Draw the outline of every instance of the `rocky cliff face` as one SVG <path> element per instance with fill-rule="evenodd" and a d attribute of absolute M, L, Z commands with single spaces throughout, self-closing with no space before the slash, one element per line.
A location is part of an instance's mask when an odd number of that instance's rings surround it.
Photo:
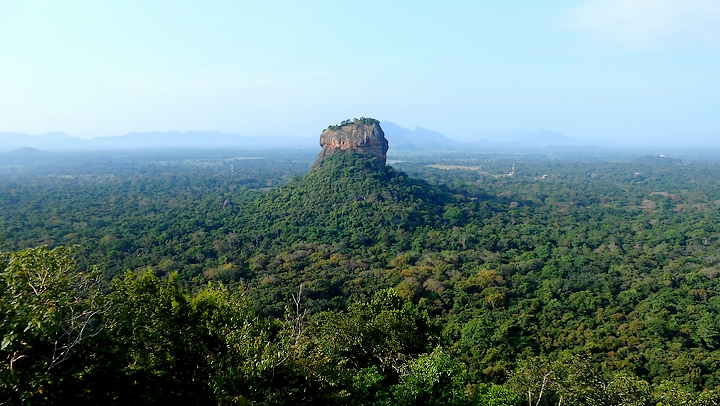
<path fill-rule="evenodd" d="M 344 121 L 338 126 L 331 126 L 320 134 L 320 144 L 322 149 L 313 167 L 317 167 L 321 166 L 324 159 L 334 153 L 341 151 L 350 151 L 375 157 L 385 165 L 388 147 L 388 143 L 378 121 L 373 119 L 361 118 L 363 119 L 348 120 Z"/>

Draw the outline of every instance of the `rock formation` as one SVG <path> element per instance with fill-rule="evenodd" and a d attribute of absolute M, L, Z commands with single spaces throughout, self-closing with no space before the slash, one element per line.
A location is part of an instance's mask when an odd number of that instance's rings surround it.
<path fill-rule="evenodd" d="M 317 167 L 321 166 L 324 159 L 336 152 L 343 151 L 350 151 L 375 157 L 382 163 L 386 164 L 386 153 L 388 149 L 388 143 L 380 126 L 379 121 L 367 118 L 348 120 L 343 121 L 339 126 L 330 126 L 320 134 L 320 144 L 322 149 L 313 167 Z"/>

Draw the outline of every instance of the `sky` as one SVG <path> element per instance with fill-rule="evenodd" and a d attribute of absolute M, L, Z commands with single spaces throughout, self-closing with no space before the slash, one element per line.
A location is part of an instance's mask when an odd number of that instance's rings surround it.
<path fill-rule="evenodd" d="M 161 0 L 145 1 L 0 0 L 0 132 L 43 133 L 59 131 L 83 138 L 118 135 L 130 132 L 212 130 L 246 135 L 314 137 L 330 124 L 361 116 L 390 121 L 407 128 L 423 127 L 460 140 L 502 137 L 513 132 L 548 130 L 573 138 L 646 143 L 720 138 L 720 2 L 716 0 L 604 0 L 495 2 L 485 1 L 299 1 Z"/>

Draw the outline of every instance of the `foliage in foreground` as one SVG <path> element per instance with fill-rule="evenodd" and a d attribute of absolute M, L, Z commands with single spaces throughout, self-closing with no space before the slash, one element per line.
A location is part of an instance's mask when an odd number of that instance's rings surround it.
<path fill-rule="evenodd" d="M 56 403 L 157 404 L 312 404 L 463 405 L 520 406 L 528 397 L 536 405 L 570 404 L 584 405 L 715 405 L 720 399 L 715 391 L 691 392 L 670 381 L 654 386 L 626 372 L 603 377 L 587 360 L 571 356 L 554 360 L 531 358 L 511 374 L 506 386 L 477 382 L 468 373 L 466 365 L 441 344 L 437 329 L 426 315 L 392 289 L 380 291 L 371 301 L 352 304 L 346 311 L 322 313 L 306 321 L 300 291 L 296 297 L 297 307 L 286 312 L 291 316 L 283 320 L 261 317 L 255 314 L 243 289 L 232 292 L 220 285 L 208 285 L 193 293 L 179 285 L 176 275 L 162 279 L 149 272 L 138 274 L 129 272 L 115 282 L 109 294 L 102 294 L 96 287 L 96 276 L 75 271 L 69 248 L 49 249 L 42 247 L 3 254 L 0 278 L 2 357 L 0 369 L 0 404 Z"/>
<path fill-rule="evenodd" d="M 456 373 L 461 370 L 445 356 L 432 351 L 433 333 L 430 321 L 391 290 L 381 292 L 369 303 L 358 303 L 343 313 L 321 314 L 314 320 L 305 321 L 302 312 L 287 320 L 265 319 L 254 314 L 242 289 L 231 292 L 219 285 L 209 285 L 192 294 L 179 285 L 176 274 L 162 280 L 149 271 L 141 274 L 128 273 L 114 283 L 110 293 L 105 296 L 92 285 L 93 276 L 74 271 L 71 251 L 61 247 L 51 250 L 42 247 L 4 254 L 2 266 L 2 367 L 0 371 L 0 393 L 3 405 L 31 402 L 65 403 L 69 401 L 120 404 L 202 404 L 373 403 L 379 402 L 413 404 L 421 399 L 444 403 L 444 399 L 465 396 Z M 446 382 L 458 387 L 446 393 Z M 434 372 L 428 382 L 426 369 Z M 426 379 L 420 386 L 416 379 Z"/>

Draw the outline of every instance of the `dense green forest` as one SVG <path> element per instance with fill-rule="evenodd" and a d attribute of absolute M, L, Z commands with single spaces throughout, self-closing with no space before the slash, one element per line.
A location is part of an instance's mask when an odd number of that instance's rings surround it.
<path fill-rule="evenodd" d="M 39 156 L 35 150 L 0 156 L 1 343 L 0 404 L 82 403 L 139 404 L 254 404 L 715 405 L 720 404 L 720 250 L 720 156 L 671 156 L 560 151 L 391 155 L 388 166 L 354 153 L 334 154 L 321 167 L 309 172 L 314 153 L 253 151 L 161 152 Z"/>

